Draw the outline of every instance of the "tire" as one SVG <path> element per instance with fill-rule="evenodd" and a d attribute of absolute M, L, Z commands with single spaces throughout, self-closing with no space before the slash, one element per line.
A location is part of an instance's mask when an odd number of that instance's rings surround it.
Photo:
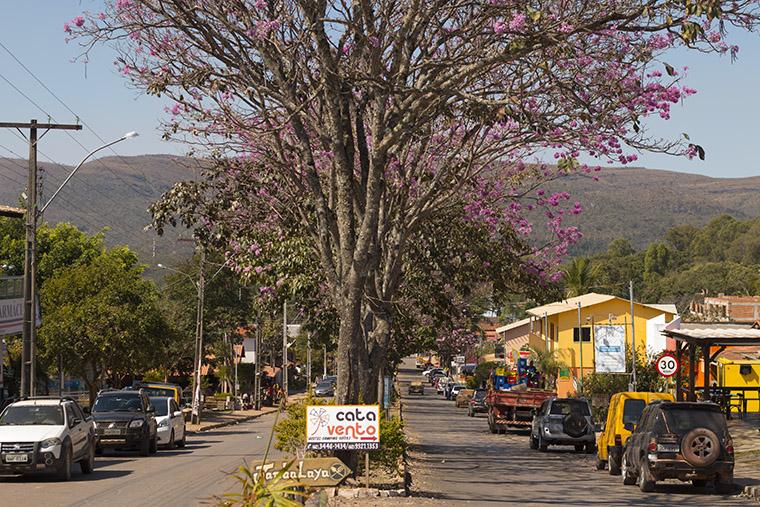
<path fill-rule="evenodd" d="M 563 420 L 563 432 L 573 438 L 580 438 L 586 433 L 587 423 L 584 417 L 573 414 L 567 414 Z"/>
<path fill-rule="evenodd" d="M 102 456 L 103 454 L 103 448 L 99 446 L 96 446 L 95 449 L 95 455 L 98 456 Z"/>
<path fill-rule="evenodd" d="M 530 448 L 534 450 L 538 449 L 538 441 L 531 433 L 530 440 Z"/>
<path fill-rule="evenodd" d="M 94 471 L 95 457 L 95 446 L 91 442 L 86 456 L 86 457 L 80 460 L 80 467 L 83 474 L 90 474 Z"/>
<path fill-rule="evenodd" d="M 642 492 L 652 492 L 655 490 L 655 486 L 656 482 L 652 479 L 646 466 L 646 461 L 642 459 L 640 463 L 639 471 L 637 479 L 639 487 Z"/>
<path fill-rule="evenodd" d="M 149 453 L 152 454 L 156 454 L 157 452 L 157 437 L 154 437 L 150 440 L 149 445 Z"/>
<path fill-rule="evenodd" d="M 538 441 L 538 447 L 540 452 L 547 452 L 548 448 L 548 445 L 543 438 L 541 434 L 539 434 Z"/>
<path fill-rule="evenodd" d="M 492 416 L 489 412 L 488 419 L 488 421 L 489 429 L 492 434 L 496 434 L 497 432 L 497 428 L 496 428 L 492 418 Z"/>
<path fill-rule="evenodd" d="M 633 475 L 632 470 L 628 466 L 626 456 L 625 458 L 625 454 L 622 459 L 621 468 L 621 474 L 623 478 L 623 485 L 635 485 L 637 481 L 636 475 Z"/>
<path fill-rule="evenodd" d="M 682 440 L 681 450 L 685 460 L 690 464 L 696 467 L 703 467 L 711 465 L 717 460 L 721 451 L 720 441 L 714 432 L 706 428 L 696 428 L 688 433 Z"/>
<path fill-rule="evenodd" d="M 601 459 L 597 457 L 596 464 L 596 470 L 604 470 L 606 467 L 606 461 L 602 460 Z"/>
<path fill-rule="evenodd" d="M 576 444 L 575 443 L 574 448 L 576 452 L 581 452 L 584 450 L 585 446 L 584 444 Z"/>
<path fill-rule="evenodd" d="M 139 455 L 145 457 L 149 456 L 150 454 L 150 445 L 151 443 L 149 439 L 145 438 L 141 441 L 139 449 Z"/>
<path fill-rule="evenodd" d="M 608 453 L 608 469 L 610 475 L 621 475 L 621 465 L 619 459 L 612 453 Z"/>
<path fill-rule="evenodd" d="M 694 479 L 691 481 L 693 486 L 697 488 L 702 488 L 706 486 L 707 481 L 703 479 Z"/>
<path fill-rule="evenodd" d="M 59 481 L 68 481 L 71 479 L 72 471 L 72 451 L 70 446 L 66 445 L 62 450 L 64 457 L 63 461 L 60 465 L 56 475 Z"/>

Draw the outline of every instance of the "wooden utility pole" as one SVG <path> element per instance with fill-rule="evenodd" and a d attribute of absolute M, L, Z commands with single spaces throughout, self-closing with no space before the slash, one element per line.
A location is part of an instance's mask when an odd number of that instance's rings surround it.
<path fill-rule="evenodd" d="M 20 397 L 34 396 L 36 389 L 36 348 L 35 343 L 36 321 L 36 236 L 37 222 L 39 215 L 37 204 L 37 178 L 38 174 L 37 159 L 37 143 L 50 130 L 81 130 L 81 125 L 69 124 L 39 123 L 33 118 L 29 123 L 7 122 L 0 122 L 0 128 L 14 128 L 23 134 L 22 129 L 29 129 L 28 179 L 26 193 L 25 247 L 23 324 L 22 331 L 23 342 L 21 368 Z M 43 134 L 38 136 L 38 129 L 44 129 Z"/>

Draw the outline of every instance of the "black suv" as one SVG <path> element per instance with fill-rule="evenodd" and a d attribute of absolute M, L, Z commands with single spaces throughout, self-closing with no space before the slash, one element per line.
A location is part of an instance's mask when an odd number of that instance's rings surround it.
<path fill-rule="evenodd" d="M 622 460 L 623 483 L 629 485 L 638 484 L 644 492 L 654 491 L 656 481 L 667 479 L 678 479 L 685 482 L 690 481 L 697 487 L 703 487 L 709 481 L 713 481 L 718 492 L 727 493 L 731 491 L 733 484 L 734 453 L 732 440 L 729 434 L 725 418 L 718 405 L 711 403 L 679 402 L 652 402 L 645 408 L 637 426 L 627 441 Z"/>
<path fill-rule="evenodd" d="M 157 452 L 157 426 L 154 407 L 150 404 L 149 397 L 141 390 L 109 390 L 100 392 L 92 408 L 92 414 L 96 424 L 96 429 L 99 441 L 97 452 L 102 453 L 103 448 L 137 449 L 142 457 Z"/>

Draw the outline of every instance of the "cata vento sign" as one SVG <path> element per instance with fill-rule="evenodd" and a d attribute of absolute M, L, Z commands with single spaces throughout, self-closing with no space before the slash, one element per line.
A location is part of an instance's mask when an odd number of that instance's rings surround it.
<path fill-rule="evenodd" d="M 314 450 L 375 450 L 379 448 L 380 437 L 379 418 L 379 405 L 317 405 L 315 406 L 307 406 L 307 449 Z"/>

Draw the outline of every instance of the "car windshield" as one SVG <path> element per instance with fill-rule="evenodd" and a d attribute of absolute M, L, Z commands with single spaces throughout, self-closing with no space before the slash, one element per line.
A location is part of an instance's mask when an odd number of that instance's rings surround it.
<path fill-rule="evenodd" d="M 168 415 L 168 397 L 151 397 L 150 400 L 151 404 L 155 409 L 155 416 L 159 417 Z"/>
<path fill-rule="evenodd" d="M 170 388 L 154 387 L 141 387 L 142 390 L 151 397 L 174 397 L 176 391 Z"/>
<path fill-rule="evenodd" d="M 136 394 L 132 395 L 126 394 L 119 394 L 117 395 L 111 395 L 99 396 L 96 400 L 91 411 L 95 412 L 142 412 L 140 395 Z"/>
<path fill-rule="evenodd" d="M 322 382 L 317 385 L 317 389 L 329 389 L 333 387 L 333 383 L 330 381 L 325 381 L 327 382 Z"/>
<path fill-rule="evenodd" d="M 585 416 L 589 416 L 590 414 L 589 408 L 587 403 L 579 400 L 558 400 L 553 402 L 550 411 L 551 415 L 563 415 L 575 414 Z"/>
<path fill-rule="evenodd" d="M 646 401 L 639 399 L 626 399 L 623 406 L 623 424 L 637 424 L 646 405 Z"/>
<path fill-rule="evenodd" d="M 481 390 L 477 391 L 476 391 L 473 396 L 473 399 L 477 400 L 481 400 L 485 398 L 486 396 L 486 392 L 484 391 L 479 391 Z"/>
<path fill-rule="evenodd" d="M 63 425 L 63 415 L 61 406 L 57 405 L 54 406 L 50 405 L 43 406 L 31 405 L 17 405 L 7 407 L 0 418 L 0 425 L 54 425 L 59 426 Z"/>
<path fill-rule="evenodd" d="M 685 407 L 671 406 L 662 408 L 665 414 L 667 431 L 679 435 L 683 435 L 696 428 L 707 428 L 720 435 L 726 434 L 726 423 L 723 414 L 718 411 L 707 410 L 691 407 Z"/>

